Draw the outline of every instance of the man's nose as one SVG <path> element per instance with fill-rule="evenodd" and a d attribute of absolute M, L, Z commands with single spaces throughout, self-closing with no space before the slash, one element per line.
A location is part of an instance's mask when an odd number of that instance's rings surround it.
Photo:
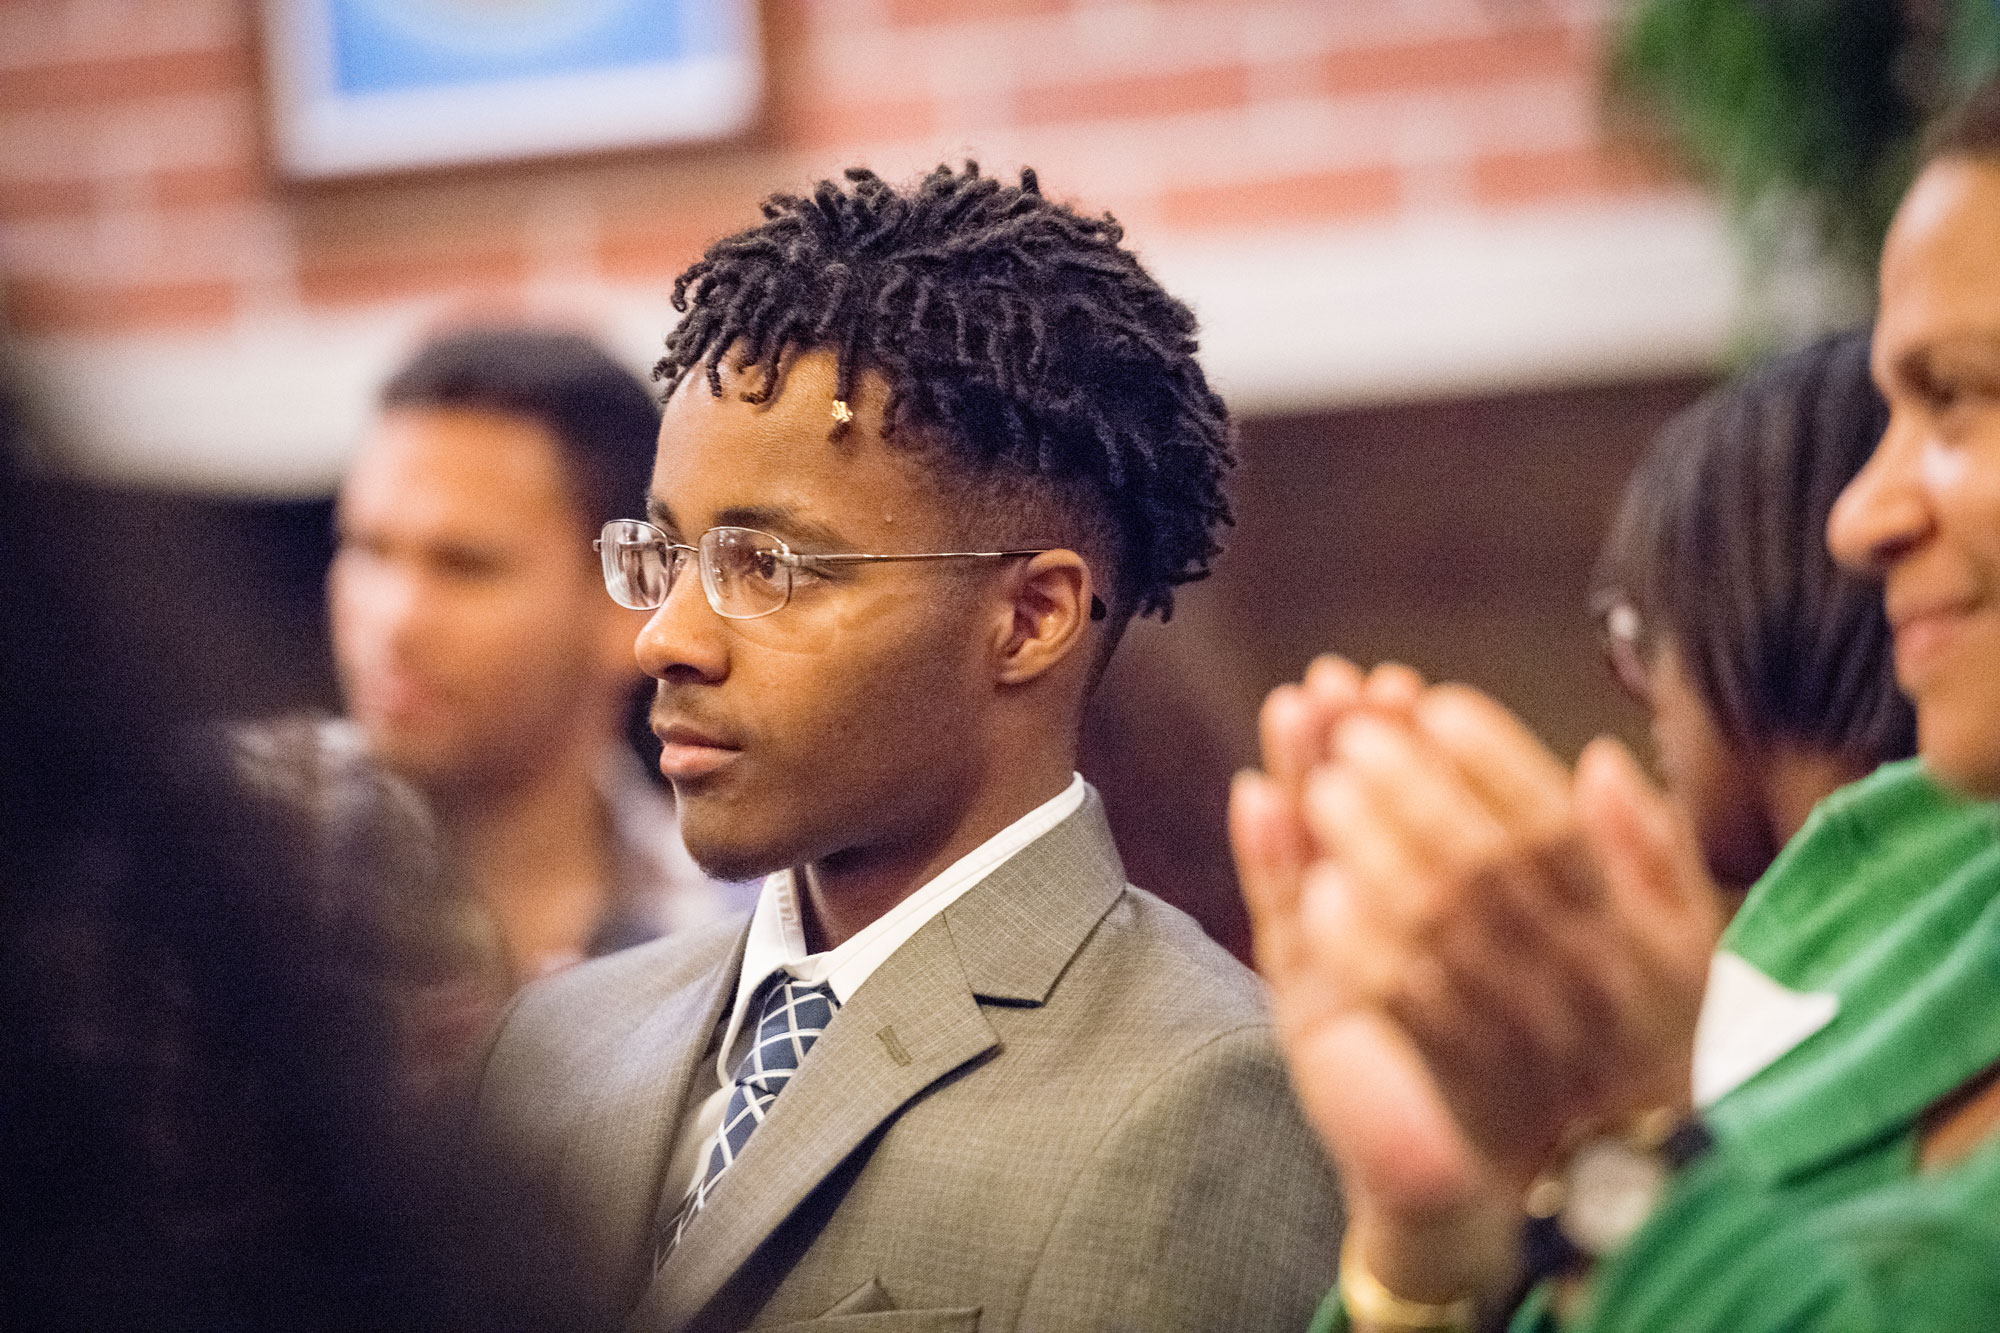
<path fill-rule="evenodd" d="M 394 561 L 348 557 L 337 559 L 329 582 L 336 620 L 357 628 L 364 626 L 387 646 L 399 644 L 418 631 L 428 612 L 424 581 L 407 567 Z"/>
<path fill-rule="evenodd" d="M 679 676 L 708 681 L 719 680 L 727 672 L 729 631 L 722 617 L 709 605 L 697 568 L 689 567 L 676 577 L 665 602 L 651 614 L 635 641 L 635 656 L 641 670 L 648 676 L 663 681 Z"/>
<path fill-rule="evenodd" d="M 1892 415 L 1887 431 L 1867 463 L 1846 486 L 1828 516 L 1827 541 L 1835 560 L 1853 572 L 1879 574 L 1928 535 L 1934 520 L 1918 468 L 1927 437 L 1921 424 L 1903 412 Z"/>

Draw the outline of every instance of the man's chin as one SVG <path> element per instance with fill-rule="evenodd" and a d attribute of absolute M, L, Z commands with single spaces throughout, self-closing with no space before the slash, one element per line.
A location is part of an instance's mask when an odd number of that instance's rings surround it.
<path fill-rule="evenodd" d="M 458 785 L 463 779 L 463 766 L 447 747 L 429 737 L 394 728 L 363 723 L 362 730 L 365 750 L 371 760 L 387 771 L 423 790 L 443 789 Z"/>
<path fill-rule="evenodd" d="M 681 804 L 681 833 L 688 853 L 706 875 L 719 880 L 739 882 L 757 879 L 797 863 L 792 848 L 775 840 L 745 839 L 742 827 L 722 812 L 704 811 L 700 800 L 683 798 Z"/>
<path fill-rule="evenodd" d="M 790 858 L 754 849 L 730 845 L 698 844 L 692 839 L 686 839 L 689 855 L 709 878 L 727 882 L 745 882 L 760 879 L 777 870 L 789 868 L 795 862 Z"/>
<path fill-rule="evenodd" d="M 855 813 L 850 791 L 841 793 L 849 799 L 834 804 L 790 786 L 774 789 L 766 784 L 746 782 L 733 772 L 730 780 L 675 785 L 680 829 L 688 853 L 706 873 L 718 879 L 739 882 L 823 860 L 852 844 L 854 830 L 867 822 Z"/>

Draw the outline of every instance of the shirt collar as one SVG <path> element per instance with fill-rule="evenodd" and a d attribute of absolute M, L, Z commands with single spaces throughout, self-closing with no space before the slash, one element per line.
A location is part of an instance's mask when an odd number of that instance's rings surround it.
<path fill-rule="evenodd" d="M 1074 774 L 1064 791 L 1021 817 L 964 856 L 841 945 L 815 955 L 808 952 L 795 868 L 784 869 L 767 876 L 752 917 L 731 1018 L 718 1054 L 722 1083 L 731 1080 L 730 1058 L 748 1006 L 766 979 L 780 971 L 812 984 L 827 983 L 838 1002 L 845 1004 L 868 977 L 915 933 L 1018 852 L 1076 812 L 1085 799 L 1086 785 L 1080 774 Z"/>

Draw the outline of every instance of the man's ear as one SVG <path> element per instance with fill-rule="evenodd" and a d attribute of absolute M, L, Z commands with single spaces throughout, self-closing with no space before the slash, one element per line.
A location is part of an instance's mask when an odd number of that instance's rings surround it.
<path fill-rule="evenodd" d="M 1006 586 L 1011 592 L 1011 616 L 1002 636 L 996 678 L 999 683 L 1013 685 L 1031 682 L 1083 650 L 1097 595 L 1090 571 L 1083 557 L 1071 550 L 1057 549 L 1034 555 L 1014 570 Z"/>

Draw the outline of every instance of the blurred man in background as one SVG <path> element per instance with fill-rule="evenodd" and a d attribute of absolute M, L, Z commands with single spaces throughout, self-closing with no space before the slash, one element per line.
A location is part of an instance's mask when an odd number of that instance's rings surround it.
<path fill-rule="evenodd" d="M 491 917 L 515 982 L 718 916 L 733 905 L 726 889 L 704 876 L 684 852 L 668 796 L 648 778 L 623 736 L 638 677 L 631 645 L 645 617 L 607 599 L 590 543 L 598 528 L 646 492 L 660 414 L 645 387 L 586 338 L 561 332 L 489 329 L 457 332 L 432 342 L 391 378 L 337 502 L 337 552 L 328 578 L 334 651 L 351 722 L 320 731 L 323 752 L 366 758 L 406 780 L 427 799 L 464 890 Z"/>

